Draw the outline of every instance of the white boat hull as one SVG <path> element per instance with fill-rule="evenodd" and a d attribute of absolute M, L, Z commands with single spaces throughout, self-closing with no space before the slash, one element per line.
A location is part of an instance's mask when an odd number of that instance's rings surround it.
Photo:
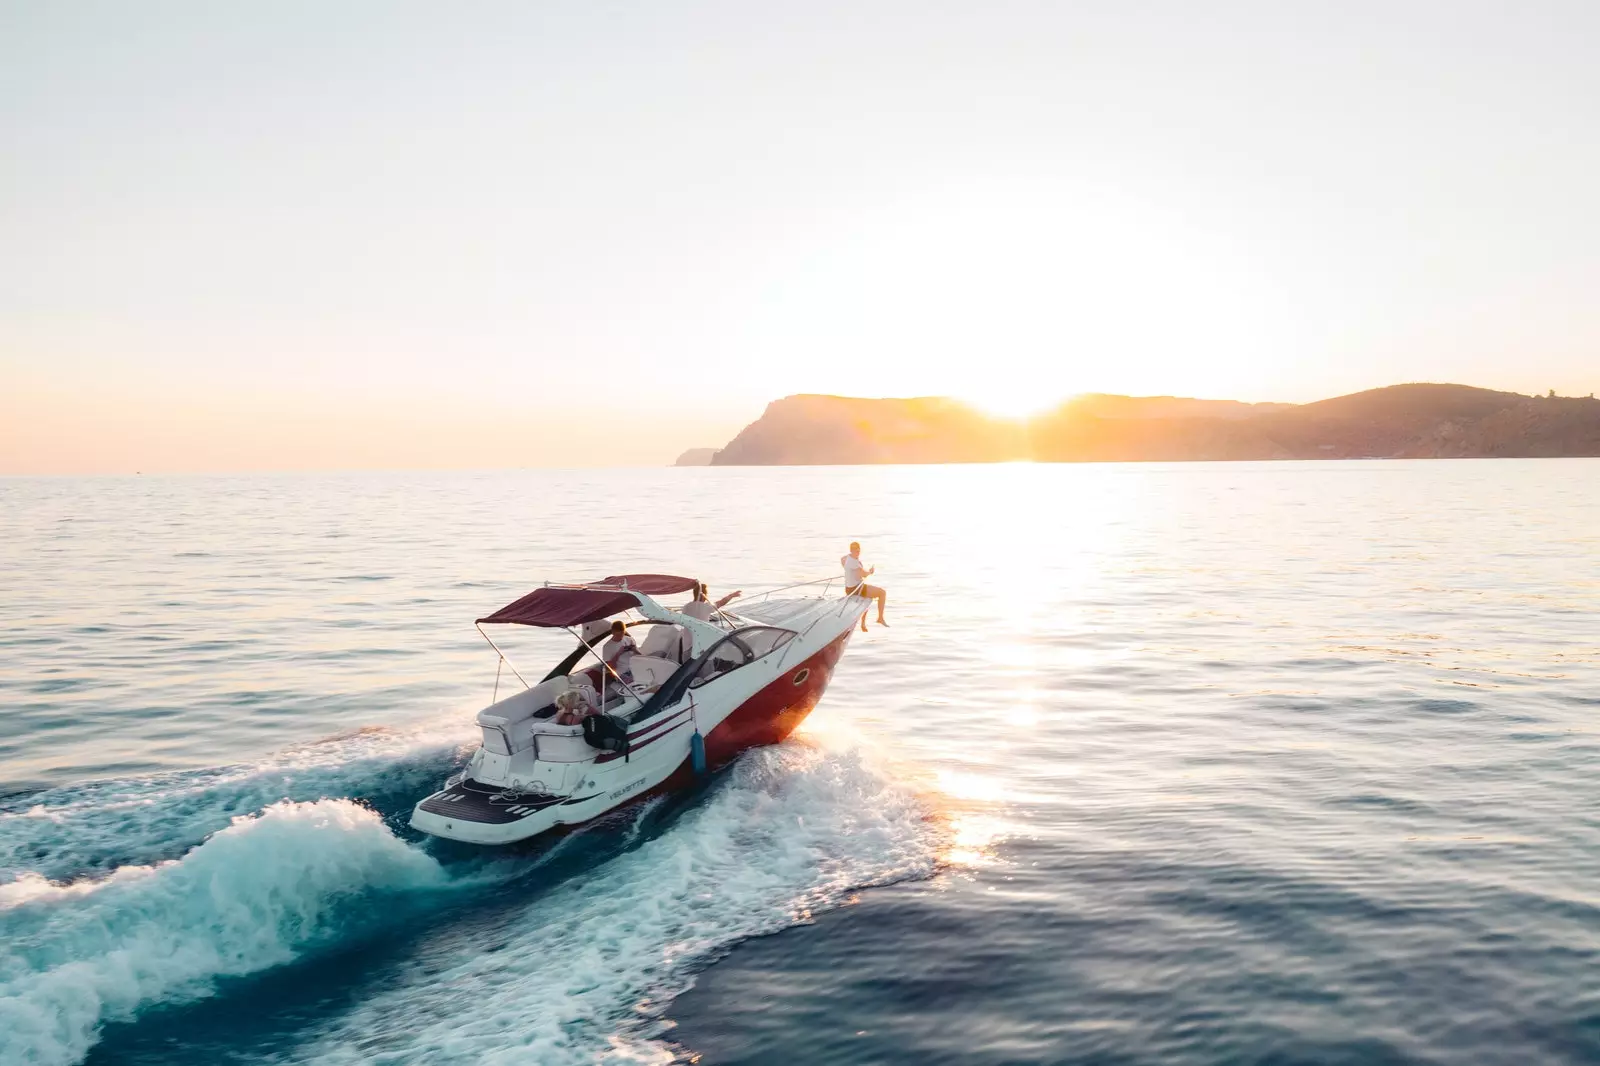
<path fill-rule="evenodd" d="M 750 747 L 780 742 L 799 725 L 821 697 L 868 603 L 858 597 L 823 601 L 786 615 L 781 625 L 796 630 L 796 636 L 769 654 L 691 689 L 630 726 L 627 754 L 590 749 L 580 737 L 562 736 L 504 755 L 480 747 L 462 776 L 415 805 L 411 826 L 432 835 L 475 844 L 494 845 L 525 840 L 553 830 L 579 825 L 645 797 L 692 786 L 696 779 L 690 743 L 697 731 L 703 738 L 707 770 L 714 770 Z"/>

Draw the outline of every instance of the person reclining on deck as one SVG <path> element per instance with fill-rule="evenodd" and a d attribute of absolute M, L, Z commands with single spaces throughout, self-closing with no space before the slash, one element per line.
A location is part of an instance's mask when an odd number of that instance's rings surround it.
<path fill-rule="evenodd" d="M 680 609 L 680 613 L 699 620 L 708 622 L 712 621 L 717 610 L 742 594 L 742 590 L 737 590 L 714 602 L 709 601 L 707 585 L 702 582 L 695 588 L 692 600 Z"/>

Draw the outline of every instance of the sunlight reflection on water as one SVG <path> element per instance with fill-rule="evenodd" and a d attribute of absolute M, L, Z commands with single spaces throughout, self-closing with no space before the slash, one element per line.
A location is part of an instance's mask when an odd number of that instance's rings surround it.
<path fill-rule="evenodd" d="M 1557 1061 L 1581 1036 L 1600 946 L 1597 744 L 1600 461 L 669 470 L 0 481 L 0 704 L 0 792 L 55 786 L 0 807 L 0 844 L 11 867 L 56 877 L 176 858 L 215 830 L 280 798 L 361 797 L 396 825 L 410 801 L 452 769 L 493 684 L 494 661 L 469 623 L 541 581 L 635 570 L 682 572 L 747 592 L 835 572 L 848 540 L 859 539 L 888 592 L 891 627 L 856 636 L 825 699 L 796 739 L 663 832 L 630 837 L 664 866 L 612 861 L 576 871 L 567 911 L 499 899 L 523 930 L 545 922 L 573 940 L 616 1005 L 574 992 L 572 1032 L 616 1024 L 610 1007 L 669 1000 L 724 918 L 736 937 L 820 915 L 807 946 L 827 962 L 781 975 L 784 1010 L 762 1008 L 788 1048 L 849 1023 L 862 1061 L 922 1060 L 966 1033 L 1049 1056 L 1173 1062 L 1350 1057 L 1333 1033 L 1353 1033 L 1369 1059 L 1439 1058 L 1471 1045 L 1488 1061 Z M 423 922 L 428 951 L 370 962 L 379 1021 L 324 1018 L 282 986 L 252 1002 L 253 1037 L 291 1061 L 307 1031 L 352 1056 L 362 1027 L 425 1008 L 438 1033 L 452 1018 L 425 975 L 438 966 L 520 1010 L 541 1001 L 474 961 L 497 926 L 469 908 Z M 933 873 L 938 890 L 834 942 L 825 914 L 861 884 Z M 607 940 L 663 869 L 681 875 L 669 946 Z M 518 632 L 505 641 L 513 660 L 535 669 L 565 652 L 565 639 Z M 394 1027 L 393 1062 L 455 1061 L 444 1045 L 406 1045 Z M 716 980 L 742 966 L 738 952 L 701 977 L 732 1009 L 744 991 Z M 992 965 L 943 984 L 929 975 L 980 949 Z M 158 1061 L 181 1036 L 156 1028 L 145 1061 Z M 622 1039 L 615 1035 L 568 1047 L 577 1062 Z M 235 1054 L 227 1032 L 189 1062 Z"/>

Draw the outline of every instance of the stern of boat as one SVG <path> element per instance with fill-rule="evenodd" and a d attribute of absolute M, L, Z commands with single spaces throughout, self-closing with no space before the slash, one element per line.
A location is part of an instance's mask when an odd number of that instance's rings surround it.
<path fill-rule="evenodd" d="M 410 822 L 411 827 L 431 835 L 473 844 L 505 844 L 529 838 L 560 824 L 559 814 L 566 797 L 553 795 L 527 793 L 462 778 L 416 803 Z"/>

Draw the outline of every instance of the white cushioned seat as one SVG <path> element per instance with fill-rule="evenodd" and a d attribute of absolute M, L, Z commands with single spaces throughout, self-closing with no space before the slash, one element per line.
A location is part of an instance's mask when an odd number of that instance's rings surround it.
<path fill-rule="evenodd" d="M 683 627 L 673 624 L 657 624 L 651 626 L 640 648 L 640 654 L 670 660 L 675 663 L 681 663 L 684 658 L 684 651 L 688 645 L 688 637 Z"/>
<path fill-rule="evenodd" d="M 579 690 L 582 694 L 584 699 L 592 706 L 598 706 L 598 693 L 587 674 L 576 674 L 568 676 L 569 688 Z"/>
<path fill-rule="evenodd" d="M 557 726 L 550 722 L 538 721 L 536 725 L 539 759 L 543 762 L 557 762 L 561 763 L 584 762 L 593 759 L 600 753 L 584 739 L 582 726 Z"/>

